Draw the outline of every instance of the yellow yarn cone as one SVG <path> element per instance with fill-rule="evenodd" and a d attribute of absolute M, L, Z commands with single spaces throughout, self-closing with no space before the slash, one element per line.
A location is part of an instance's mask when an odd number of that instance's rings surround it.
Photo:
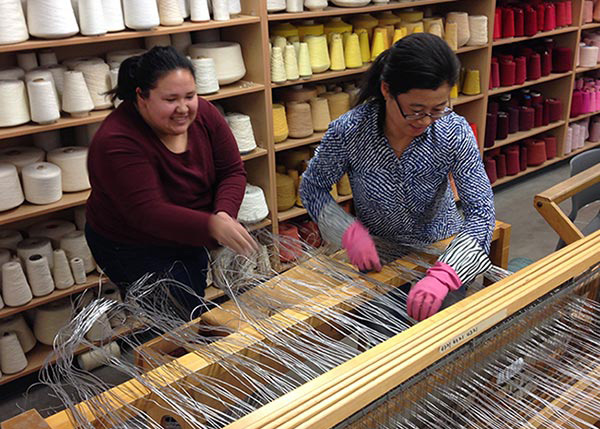
<path fill-rule="evenodd" d="M 371 48 L 371 61 L 374 61 L 381 53 L 385 51 L 385 33 L 381 31 L 375 31 Z"/>
<path fill-rule="evenodd" d="M 456 51 L 458 48 L 458 24 L 455 22 L 447 22 L 445 29 L 445 34 L 444 38 L 446 42 L 453 51 Z"/>
<path fill-rule="evenodd" d="M 359 38 L 357 34 L 353 33 L 348 35 L 345 40 L 344 47 L 344 55 L 346 67 L 351 68 L 357 68 L 363 65 L 360 46 Z"/>
<path fill-rule="evenodd" d="M 395 29 L 394 25 L 385 25 L 381 27 L 383 27 L 386 29 L 387 41 L 387 48 L 391 47 L 391 46 L 393 43 L 393 37 Z"/>
<path fill-rule="evenodd" d="M 407 34 L 406 28 L 402 27 L 403 28 L 399 28 L 395 29 L 393 39 L 393 43 L 391 44 L 394 44 L 399 40 L 406 36 Z"/>
<path fill-rule="evenodd" d="M 456 84 L 451 88 L 450 97 L 451 99 L 455 99 L 458 98 L 458 85 Z"/>
<path fill-rule="evenodd" d="M 275 47 L 279 47 L 283 53 L 285 47 L 287 44 L 287 40 L 285 37 L 281 36 L 274 36 L 272 40 L 272 46 Z"/>
<path fill-rule="evenodd" d="M 331 38 L 330 49 L 331 63 L 330 70 L 336 71 L 345 70 L 346 68 L 342 38 L 339 33 L 332 33 Z"/>
<path fill-rule="evenodd" d="M 360 28 L 356 30 L 355 34 L 358 34 L 362 61 L 363 63 L 367 63 L 371 61 L 371 56 L 370 49 L 369 38 L 367 30 L 363 28 Z"/>
<path fill-rule="evenodd" d="M 401 18 L 392 13 L 392 11 L 383 11 L 385 12 L 380 12 L 375 14 L 375 17 L 378 19 L 379 25 L 383 26 L 388 25 L 395 25 L 400 23 L 401 22 Z"/>
<path fill-rule="evenodd" d="M 341 34 L 345 32 L 352 32 L 352 25 L 347 23 L 343 21 L 341 17 L 334 17 L 324 24 L 324 32 L 327 36 L 332 33 L 337 33 Z"/>
<path fill-rule="evenodd" d="M 390 45 L 389 44 L 390 41 L 388 37 L 388 33 L 386 28 L 384 27 L 376 27 L 374 30 L 374 37 L 376 37 L 376 35 L 378 32 L 382 34 L 383 38 L 384 45 L 384 49 L 388 49 Z"/>
<path fill-rule="evenodd" d="M 273 116 L 274 138 L 274 142 L 278 143 L 286 140 L 289 132 L 287 122 L 285 108 L 282 104 L 273 104 Z"/>
<path fill-rule="evenodd" d="M 410 22 L 414 22 L 423 20 L 424 15 L 423 11 L 419 10 L 404 10 L 394 13 L 402 19 L 402 23 Z"/>
<path fill-rule="evenodd" d="M 312 21 L 308 21 L 301 23 L 298 27 L 299 38 L 303 41 L 306 36 L 313 35 L 318 36 L 324 34 L 324 28 L 323 24 L 316 24 Z"/>
<path fill-rule="evenodd" d="M 286 76 L 287 80 L 294 80 L 299 79 L 298 63 L 295 50 L 293 45 L 288 44 L 285 48 L 284 53 L 284 61 Z"/>
<path fill-rule="evenodd" d="M 291 36 L 299 36 L 298 30 L 293 24 L 286 22 L 284 23 L 280 23 L 276 24 L 271 28 L 270 33 L 274 36 L 282 36 L 287 38 Z"/>
<path fill-rule="evenodd" d="M 305 37 L 305 41 L 307 42 L 310 56 L 310 63 L 313 73 L 320 73 L 328 70 L 331 64 L 327 45 L 326 36 L 324 35 L 316 36 L 310 35 Z"/>
<path fill-rule="evenodd" d="M 378 20 L 372 16 L 368 14 L 360 14 L 353 17 L 350 21 L 353 26 L 355 30 L 359 28 L 363 28 L 367 30 L 370 39 L 372 38 L 373 32 L 373 28 L 379 24 Z"/>
<path fill-rule="evenodd" d="M 310 78 L 312 75 L 312 69 L 310 59 L 310 55 L 308 45 L 306 42 L 302 42 L 299 44 L 298 65 L 299 73 L 301 78 Z"/>
<path fill-rule="evenodd" d="M 480 85 L 480 75 L 479 70 L 470 69 L 466 71 L 466 72 L 462 89 L 463 94 L 468 95 L 476 95 L 481 93 Z"/>
<path fill-rule="evenodd" d="M 281 48 L 274 46 L 271 50 L 271 81 L 274 83 L 281 83 L 286 81 L 286 74 L 283 55 Z"/>

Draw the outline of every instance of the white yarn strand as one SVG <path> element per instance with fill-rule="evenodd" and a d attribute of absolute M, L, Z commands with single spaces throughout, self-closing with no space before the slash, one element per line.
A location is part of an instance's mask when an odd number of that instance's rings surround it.
<path fill-rule="evenodd" d="M 60 114 L 58 105 L 57 94 L 53 84 L 50 80 L 49 80 L 39 78 L 34 80 L 27 82 L 27 90 L 32 121 L 41 124 L 50 124 L 55 122 L 60 118 Z"/>
<path fill-rule="evenodd" d="M 160 22 L 160 19 L 156 0 L 123 0 L 123 7 L 126 26 L 134 30 L 149 30 L 159 26 Z"/>
<path fill-rule="evenodd" d="M 102 2 L 104 16 L 107 27 L 107 32 L 112 32 L 121 31 L 125 29 L 123 13 L 121 2 L 121 0 L 101 0 Z"/>
<path fill-rule="evenodd" d="M 63 236 L 77 229 L 75 224 L 66 220 L 56 219 L 52 219 L 36 223 L 27 230 L 29 237 L 34 238 L 49 238 L 54 248 L 58 248 L 60 245 L 60 241 Z"/>
<path fill-rule="evenodd" d="M 62 99 L 62 110 L 74 117 L 83 117 L 88 116 L 90 112 L 94 109 L 95 105 L 85 80 L 83 72 L 79 71 L 66 71 L 64 75 L 64 93 Z"/>
<path fill-rule="evenodd" d="M 32 291 L 33 296 L 38 297 L 50 294 L 54 289 L 54 283 L 46 257 L 39 255 L 32 255 L 27 259 L 26 264 L 27 277 Z"/>
<path fill-rule="evenodd" d="M 56 149 L 47 154 L 47 161 L 59 166 L 62 172 L 62 188 L 63 192 L 76 192 L 85 190 L 90 188 L 89 178 L 87 172 L 87 156 L 88 148 L 77 146 L 70 146 Z"/>
<path fill-rule="evenodd" d="M 180 10 L 179 0 L 158 0 L 158 7 L 160 22 L 161 25 L 166 26 L 175 26 L 183 24 L 183 16 Z"/>
<path fill-rule="evenodd" d="M 239 113 L 228 113 L 225 117 L 236 140 L 239 150 L 241 154 L 249 153 L 257 147 L 253 132 L 250 116 Z"/>
<path fill-rule="evenodd" d="M 204 95 L 214 93 L 219 90 L 219 84 L 217 78 L 216 69 L 214 61 L 212 58 L 195 58 L 191 60 L 195 70 L 196 80 L 196 92 L 200 95 Z"/>
<path fill-rule="evenodd" d="M 51 163 L 45 162 L 37 162 L 24 167 L 22 171 L 23 188 L 26 200 L 33 204 L 49 204 L 60 200 L 62 196 L 61 168 Z"/>
<path fill-rule="evenodd" d="M 12 164 L 0 162 L 0 212 L 17 207 L 24 202 L 24 197 L 16 167 Z M 7 247 L 9 246 L 2 245 L 2 247 Z M 1 236 L 0 238 L 0 244 L 1 242 Z"/>
<path fill-rule="evenodd" d="M 10 127 L 20 125 L 29 122 L 30 118 L 29 105 L 25 83 L 21 80 L 0 80 L 0 127 Z"/>
<path fill-rule="evenodd" d="M 3 374 L 14 374 L 18 373 L 26 368 L 28 363 L 27 359 L 15 333 L 8 333 L 8 332 L 0 337 L 0 368 Z"/>
<path fill-rule="evenodd" d="M 268 216 L 269 212 L 264 193 L 261 187 L 248 184 L 246 186 L 244 197 L 238 213 L 238 219 L 241 223 L 248 224 L 252 224 L 257 223 L 263 220 Z"/>
<path fill-rule="evenodd" d="M 50 239 L 37 237 L 35 238 L 28 238 L 21 241 L 17 246 L 17 255 L 23 264 L 31 255 L 39 254 L 46 257 L 50 268 L 53 268 L 53 252 Z"/>
<path fill-rule="evenodd" d="M 78 0 L 79 21 L 81 34 L 88 36 L 95 36 L 102 35 L 107 33 L 107 26 L 104 15 L 104 9 L 101 0 Z"/>
<path fill-rule="evenodd" d="M 12 307 L 17 307 L 27 304 L 33 297 L 23 269 L 20 263 L 15 261 L 11 261 L 2 265 L 2 297 L 6 305 Z"/>
<path fill-rule="evenodd" d="M 75 284 L 75 283 L 67 257 L 65 252 L 61 249 L 57 249 L 53 251 L 54 265 L 52 270 L 52 274 L 54 279 L 56 289 L 62 290 L 69 288 Z"/>
<path fill-rule="evenodd" d="M 78 258 L 82 260 L 84 264 L 85 273 L 93 272 L 96 266 L 90 250 L 87 244 L 84 233 L 83 231 L 74 231 L 64 235 L 60 241 L 60 248 L 64 250 L 69 260 L 76 258 Z"/>
<path fill-rule="evenodd" d="M 34 147 L 23 146 L 21 147 L 13 147 L 0 150 L 0 162 L 8 162 L 16 166 L 18 172 L 20 173 L 24 167 L 32 163 L 44 161 L 45 155 L 44 150 Z"/>
<path fill-rule="evenodd" d="M 81 258 L 75 258 L 70 259 L 70 265 L 73 276 L 76 284 L 83 284 L 86 282 L 87 278 L 85 269 L 84 262 Z"/>
<path fill-rule="evenodd" d="M 0 0 L 0 45 L 23 42 L 29 38 L 28 31 L 22 7 L 20 0 Z"/>
<path fill-rule="evenodd" d="M 29 31 L 31 35 L 41 38 L 49 39 L 70 37 L 78 33 L 79 29 L 73 8 L 70 0 L 36 0 L 27 2 L 27 18 Z"/>

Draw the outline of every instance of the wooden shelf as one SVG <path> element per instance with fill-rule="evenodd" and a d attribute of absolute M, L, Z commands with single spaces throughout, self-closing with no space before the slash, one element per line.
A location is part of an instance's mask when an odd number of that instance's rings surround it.
<path fill-rule="evenodd" d="M 595 115 L 600 114 L 600 111 L 594 111 L 596 112 L 592 112 L 584 114 L 571 118 L 569 118 L 569 123 L 571 123 L 579 121 Z"/>
<path fill-rule="evenodd" d="M 600 63 L 599 63 L 594 66 L 590 67 L 577 67 L 576 69 L 576 73 L 582 73 L 595 70 L 600 69 Z"/>
<path fill-rule="evenodd" d="M 290 209 L 278 213 L 278 221 L 281 222 L 301 216 L 307 214 L 307 209 L 295 206 Z M 352 200 L 353 198 L 352 194 L 344 196 L 339 196 L 336 200 L 337 204 L 347 201 Z"/>
<path fill-rule="evenodd" d="M 526 81 L 522 84 L 496 88 L 488 91 L 488 95 L 492 96 L 508 92 L 530 86 L 545 82 L 562 78 L 571 75 L 572 71 L 561 73 L 551 73 L 550 75 L 542 77 L 536 80 Z"/>
<path fill-rule="evenodd" d="M 500 39 L 493 41 L 493 46 L 497 46 L 524 41 L 540 38 L 552 36 L 560 34 L 578 31 L 579 27 L 575 26 L 569 26 L 560 28 L 550 31 L 543 32 L 539 32 L 532 36 L 514 37 L 510 38 Z"/>
<path fill-rule="evenodd" d="M 268 154 L 268 150 L 258 147 L 252 151 L 248 153 L 241 155 L 242 160 L 245 161 L 256 158 L 260 157 L 265 156 Z"/>
<path fill-rule="evenodd" d="M 477 100 L 485 98 L 485 94 L 481 93 L 482 94 L 472 95 L 468 95 L 460 94 L 458 98 L 454 99 L 451 100 L 451 102 L 452 106 L 456 106 L 467 103 Z"/>
<path fill-rule="evenodd" d="M 209 301 L 213 301 L 225 295 L 225 292 L 219 288 L 212 286 L 210 286 L 205 289 L 205 297 L 204 295 L 205 300 Z"/>
<path fill-rule="evenodd" d="M 553 159 L 545 162 L 539 166 L 529 167 L 516 175 L 510 176 L 506 176 L 498 180 L 492 184 L 492 187 L 498 186 L 509 182 L 523 176 L 539 170 L 551 165 L 570 158 L 574 156 L 579 153 L 583 152 L 589 149 L 600 146 L 600 142 L 586 142 L 583 148 L 578 149 L 567 154 L 563 156 L 553 158 Z"/>
<path fill-rule="evenodd" d="M 52 364 L 56 362 L 56 357 L 53 353 L 53 347 L 39 343 L 38 342 L 34 348 L 26 354 L 28 364 L 24 370 L 14 374 L 3 374 L 0 378 L 0 385 L 8 383 L 24 376 L 40 370 L 44 365 L 47 359 L 49 364 Z M 130 334 L 139 328 L 138 326 L 131 326 L 131 322 L 129 323 L 126 321 L 124 325 L 114 330 L 114 335 L 109 341 L 105 341 L 104 345 L 120 337 Z M 73 356 L 78 355 L 87 351 L 91 348 L 80 344 L 73 352 Z"/>
<path fill-rule="evenodd" d="M 468 52 L 470 52 L 487 48 L 488 47 L 487 43 L 486 45 L 476 46 L 464 46 L 460 48 L 459 48 L 455 51 L 453 51 L 457 54 L 460 54 Z"/>
<path fill-rule="evenodd" d="M 19 126 L 6 128 L 0 128 L 0 140 L 5 139 L 59 129 L 90 124 L 103 121 L 114 109 L 107 109 L 109 110 L 92 111 L 89 116 L 80 118 L 62 117 L 55 123 L 44 125 L 39 125 L 31 122 L 27 124 Z M 212 101 L 265 90 L 265 85 L 242 80 L 233 84 L 222 87 L 217 93 L 208 95 L 202 97 L 208 101 Z"/>
<path fill-rule="evenodd" d="M 526 131 L 522 131 L 511 134 L 505 139 L 501 140 L 496 140 L 494 146 L 490 147 L 484 148 L 484 151 L 487 151 L 510 144 L 535 135 L 548 131 L 561 126 L 565 124 L 565 120 L 561 120 L 552 123 L 545 126 L 534 128 L 530 130 Z"/>
<path fill-rule="evenodd" d="M 290 138 L 280 143 L 275 143 L 275 151 L 277 152 L 294 148 L 303 146 L 314 143 L 320 142 L 325 133 L 323 132 L 317 132 L 308 137 L 296 139 Z"/>
<path fill-rule="evenodd" d="M 24 305 L 16 307 L 5 307 L 0 310 L 0 319 L 8 317 L 31 309 L 69 296 L 83 291 L 92 287 L 97 287 L 100 282 L 105 283 L 109 279 L 105 276 L 100 277 L 97 273 L 92 273 L 88 275 L 86 282 L 80 285 L 75 285 L 67 289 L 60 290 L 56 289 L 51 293 L 42 297 L 35 297 L 28 303 Z"/>
<path fill-rule="evenodd" d="M 395 1 L 379 4 L 372 4 L 362 7 L 343 7 L 327 6 L 324 10 L 316 11 L 306 11 L 294 13 L 289 13 L 285 12 L 268 14 L 268 21 L 284 21 L 300 19 L 306 19 L 331 16 L 340 16 L 344 15 L 368 13 L 406 8 L 454 2 L 456 0 L 416 0 L 408 2 L 406 1 L 401 2 Z"/>
<path fill-rule="evenodd" d="M 581 27 L 582 30 L 586 30 L 591 29 L 598 28 L 600 27 L 600 23 L 596 22 L 592 22 L 592 23 L 583 24 Z"/>
<path fill-rule="evenodd" d="M 281 83 L 271 83 L 272 88 L 286 87 L 292 85 L 302 85 L 313 82 L 342 77 L 355 75 L 363 73 L 369 69 L 371 63 L 358 68 L 353 68 L 340 71 L 326 71 L 322 73 L 313 74 L 311 78 L 305 79 L 300 79 L 292 81 L 288 81 Z"/>
<path fill-rule="evenodd" d="M 270 219 L 266 219 L 262 221 L 255 224 L 247 225 L 247 227 L 249 231 L 253 231 L 272 225 L 272 221 Z"/>
<path fill-rule="evenodd" d="M 106 34 L 101 36 L 82 36 L 80 35 L 62 39 L 53 39 L 49 40 L 41 39 L 32 39 L 16 44 L 0 45 L 0 53 L 30 50 L 95 43 L 108 42 L 127 39 L 132 39 L 171 34 L 220 28 L 259 23 L 261 18 L 247 15 L 241 15 L 226 21 L 190 22 L 185 21 L 182 25 L 176 26 L 160 26 L 155 29 L 147 31 L 136 31 L 128 30 Z"/>
<path fill-rule="evenodd" d="M 64 209 L 81 205 L 85 203 L 90 194 L 89 190 L 71 193 L 64 193 L 62 199 L 54 203 L 43 205 L 34 205 L 30 203 L 24 203 L 20 206 L 14 209 L 6 211 L 0 213 L 0 225 L 4 225 L 18 221 L 35 217 L 45 214 L 55 212 Z"/>

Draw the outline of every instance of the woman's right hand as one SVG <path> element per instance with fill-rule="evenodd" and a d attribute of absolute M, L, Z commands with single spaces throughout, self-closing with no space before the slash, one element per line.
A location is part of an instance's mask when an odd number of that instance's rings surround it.
<path fill-rule="evenodd" d="M 219 244 L 229 248 L 239 254 L 246 256 L 250 256 L 253 252 L 258 250 L 258 245 L 245 228 L 236 220 L 232 218 L 225 212 L 218 212 L 210 217 L 209 222 L 209 231 L 211 235 Z"/>

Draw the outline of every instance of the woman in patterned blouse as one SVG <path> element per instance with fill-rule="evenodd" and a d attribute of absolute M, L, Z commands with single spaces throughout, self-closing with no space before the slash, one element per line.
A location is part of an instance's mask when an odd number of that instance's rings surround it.
<path fill-rule="evenodd" d="M 318 224 L 324 238 L 345 248 L 352 264 L 363 270 L 381 270 L 381 264 L 372 235 L 391 243 L 419 245 L 432 243 L 456 234 L 450 245 L 421 280 L 412 287 L 407 300 L 408 314 L 419 321 L 437 312 L 447 294 L 472 280 L 491 266 L 488 256 L 495 219 L 492 192 L 472 130 L 465 119 L 452 111 L 449 105 L 450 92 L 458 77 L 460 65 L 458 58 L 443 40 L 431 34 L 417 33 L 404 38 L 377 57 L 368 72 L 357 102 L 357 106 L 331 123 L 302 179 L 300 191 L 303 203 L 310 215 Z M 345 173 L 349 175 L 357 218 L 348 215 L 335 202 L 328 191 Z M 448 180 L 449 172 L 453 176 L 461 202 L 464 217 L 458 212 Z"/>

